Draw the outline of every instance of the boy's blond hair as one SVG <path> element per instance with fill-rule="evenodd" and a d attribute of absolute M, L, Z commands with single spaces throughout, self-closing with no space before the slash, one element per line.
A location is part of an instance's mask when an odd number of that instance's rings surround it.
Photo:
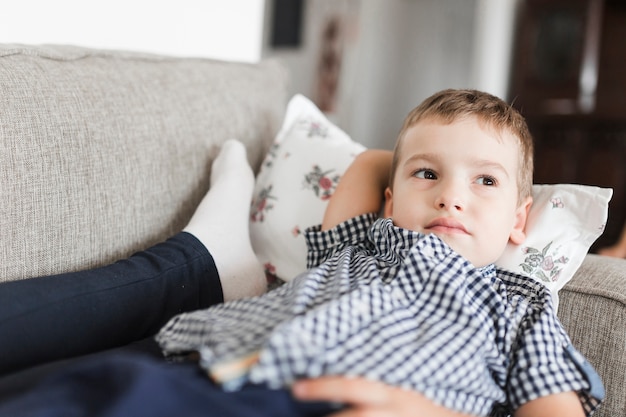
<path fill-rule="evenodd" d="M 533 140 L 525 120 L 517 110 L 499 98 L 488 93 L 469 89 L 447 89 L 431 95 L 409 113 L 406 117 L 395 146 L 390 176 L 390 187 L 392 187 L 400 155 L 402 142 L 407 130 L 419 122 L 428 119 L 434 120 L 445 124 L 449 124 L 465 117 L 476 117 L 486 128 L 491 129 L 497 133 L 508 132 L 519 139 L 519 165 L 517 187 L 518 185 L 518 199 L 520 203 L 532 194 L 533 168 Z"/>

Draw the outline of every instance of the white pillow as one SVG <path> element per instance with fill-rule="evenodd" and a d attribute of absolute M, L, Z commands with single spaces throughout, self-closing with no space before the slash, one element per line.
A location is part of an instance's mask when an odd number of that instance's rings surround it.
<path fill-rule="evenodd" d="M 526 226 L 527 237 L 522 245 L 514 245 L 510 243 L 496 265 L 504 269 L 530 276 L 543 283 L 552 291 L 556 305 L 558 305 L 558 292 L 573 276 L 582 263 L 585 255 L 593 243 L 603 232 L 608 218 L 608 205 L 613 193 L 612 189 L 573 184 L 558 184 L 554 185 L 533 185 L 533 202 Z"/>
<path fill-rule="evenodd" d="M 251 213 L 250 232 L 254 250 L 264 265 L 270 283 L 277 279 L 288 281 L 306 269 L 307 250 L 302 232 L 308 227 L 321 223 L 328 199 L 339 179 L 357 154 L 366 149 L 352 140 L 348 135 L 328 120 L 311 101 L 300 95 L 295 95 L 289 103 L 284 123 L 264 162 L 257 178 Z M 530 276 L 542 282 L 553 291 L 557 303 L 557 293 L 572 277 L 582 262 L 591 245 L 603 231 L 607 220 L 608 204 L 613 190 L 581 185 L 560 184 L 556 185 L 533 185 L 534 203 L 529 214 L 527 225 L 527 238 L 523 245 L 509 245 L 496 265 L 502 268 Z"/>
<path fill-rule="evenodd" d="M 341 176 L 354 159 L 365 147 L 353 141 L 345 132 L 329 121 L 313 103 L 302 95 L 296 95 L 289 102 L 283 124 L 259 171 L 256 182 L 250 217 L 250 232 L 253 248 L 263 264 L 270 284 L 278 277 L 283 280 L 290 280 L 306 269 L 307 247 L 302 233 L 307 228 L 321 223 L 327 203 Z"/>

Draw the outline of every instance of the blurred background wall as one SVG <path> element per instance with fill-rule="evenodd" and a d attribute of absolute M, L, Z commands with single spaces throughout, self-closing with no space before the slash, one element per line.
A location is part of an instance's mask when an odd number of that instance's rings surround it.
<path fill-rule="evenodd" d="M 441 89 L 451 87 L 472 87 L 482 89 L 504 97 L 507 93 L 515 12 L 518 0 L 303 0 L 302 40 L 298 46 L 271 46 L 272 22 L 267 20 L 262 56 L 279 58 L 289 65 L 294 76 L 293 92 L 304 92 L 318 103 L 320 72 L 324 47 L 324 32 L 330 24 L 338 24 L 339 76 L 334 106 L 325 109 L 333 120 L 365 146 L 391 148 L 403 119 L 410 110 L 427 96 Z M 280 0 L 266 3 L 266 19 L 272 19 L 272 8 L 280 4 Z"/>

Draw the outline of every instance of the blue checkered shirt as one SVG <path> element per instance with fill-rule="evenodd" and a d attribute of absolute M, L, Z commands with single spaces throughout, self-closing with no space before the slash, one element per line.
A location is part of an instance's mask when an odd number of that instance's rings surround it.
<path fill-rule="evenodd" d="M 209 371 L 217 364 L 232 361 L 258 353 L 258 361 L 238 379 L 225 385 L 232 390 L 248 382 L 284 388 L 297 379 L 327 375 L 359 376 L 418 391 L 435 402 L 454 410 L 475 415 L 506 415 L 528 401 L 554 393 L 576 390 L 588 415 L 598 406 L 602 396 L 602 386 L 592 369 L 573 348 L 553 309 L 549 290 L 534 280 L 490 266 L 477 269 L 438 238 L 395 227 L 389 219 L 376 219 L 374 213 L 353 218 L 328 231 L 322 231 L 317 227 L 308 230 L 306 236 L 309 247 L 309 270 L 290 282 L 260 297 L 235 301 L 174 317 L 156 337 L 166 355 L 173 356 L 198 351 L 201 366 Z"/>

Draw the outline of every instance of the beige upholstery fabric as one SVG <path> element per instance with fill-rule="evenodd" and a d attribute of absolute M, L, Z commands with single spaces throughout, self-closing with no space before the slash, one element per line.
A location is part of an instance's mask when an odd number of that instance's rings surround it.
<path fill-rule="evenodd" d="M 574 344 L 588 359 L 601 375 L 607 392 L 605 402 L 594 416 L 610 417 L 626 416 L 626 260 L 608 258 L 595 255 L 588 255 L 574 277 L 560 292 L 559 316 Z"/>
<path fill-rule="evenodd" d="M 92 267 L 110 262 L 172 235 L 184 226 L 209 185 L 209 168 L 220 144 L 228 138 L 239 138 L 248 146 L 250 162 L 257 169 L 282 120 L 286 103 L 286 71 L 276 63 L 246 64 L 220 62 L 204 59 L 173 58 L 125 52 L 99 51 L 65 46 L 40 46 L 0 45 L 0 282 Z"/>

